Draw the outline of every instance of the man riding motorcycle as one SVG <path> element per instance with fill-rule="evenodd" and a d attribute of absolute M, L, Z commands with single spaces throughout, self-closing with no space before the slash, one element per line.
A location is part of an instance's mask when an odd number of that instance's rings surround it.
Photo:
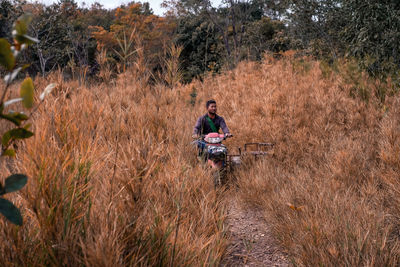
<path fill-rule="evenodd" d="M 199 156 L 201 156 L 205 147 L 206 143 L 198 138 L 200 137 L 214 132 L 218 133 L 221 128 L 226 138 L 233 136 L 229 131 L 229 130 L 225 122 L 224 118 L 216 114 L 217 110 L 216 101 L 214 100 L 208 100 L 206 103 L 207 112 L 204 116 L 199 117 L 194 127 L 192 137 L 199 140 L 197 143 L 199 151 Z"/>

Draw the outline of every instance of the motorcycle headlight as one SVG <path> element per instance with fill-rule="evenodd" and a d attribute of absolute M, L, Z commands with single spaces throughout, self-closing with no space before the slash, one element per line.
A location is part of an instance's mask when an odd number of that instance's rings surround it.
<path fill-rule="evenodd" d="M 206 138 L 205 141 L 209 143 L 215 144 L 216 143 L 220 143 L 222 141 L 221 138 L 217 137 L 208 137 L 210 138 Z"/>
<path fill-rule="evenodd" d="M 226 148 L 224 147 L 220 147 L 216 149 L 217 152 L 224 153 L 226 152 Z"/>

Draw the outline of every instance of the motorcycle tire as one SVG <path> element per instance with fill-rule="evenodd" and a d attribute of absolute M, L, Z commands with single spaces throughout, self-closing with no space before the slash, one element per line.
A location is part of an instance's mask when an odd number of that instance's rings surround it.
<path fill-rule="evenodd" d="M 222 186 L 223 185 L 226 173 L 226 170 L 224 169 L 219 169 L 221 170 L 216 170 L 212 173 L 214 185 L 216 187 Z"/>
<path fill-rule="evenodd" d="M 212 173 L 214 184 L 215 187 L 217 187 L 221 185 L 221 177 L 220 172 L 221 171 L 217 170 Z"/>

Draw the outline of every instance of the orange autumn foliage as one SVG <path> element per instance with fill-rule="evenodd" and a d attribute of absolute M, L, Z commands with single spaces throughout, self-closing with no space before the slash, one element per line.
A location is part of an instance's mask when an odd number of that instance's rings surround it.
<path fill-rule="evenodd" d="M 100 52 L 100 50 L 104 49 L 102 48 L 109 49 L 113 47 L 117 44 L 114 34 L 106 30 L 101 26 L 91 26 L 88 28 L 92 31 L 92 35 L 97 41 L 97 48 Z"/>
<path fill-rule="evenodd" d="M 140 41 L 142 46 L 145 47 L 145 54 L 149 61 L 154 63 L 162 54 L 165 46 L 169 44 L 171 39 L 171 35 L 175 27 L 175 23 L 166 17 L 160 17 L 152 14 L 144 8 L 143 4 L 139 3 L 133 3 L 126 7 L 121 7 L 116 9 L 115 14 L 116 18 L 109 31 L 99 26 L 90 27 L 93 30 L 92 35 L 98 42 L 98 50 L 104 48 L 108 49 L 113 48 L 118 44 L 117 39 L 122 39 L 125 33 L 129 35 L 135 31 L 135 39 Z"/>

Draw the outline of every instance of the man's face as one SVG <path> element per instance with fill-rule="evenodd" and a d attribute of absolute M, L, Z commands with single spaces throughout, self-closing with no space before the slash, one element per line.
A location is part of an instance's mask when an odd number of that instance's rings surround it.
<path fill-rule="evenodd" d="M 208 107 L 207 109 L 210 114 L 216 114 L 217 110 L 217 107 L 215 103 L 211 103 Z"/>

